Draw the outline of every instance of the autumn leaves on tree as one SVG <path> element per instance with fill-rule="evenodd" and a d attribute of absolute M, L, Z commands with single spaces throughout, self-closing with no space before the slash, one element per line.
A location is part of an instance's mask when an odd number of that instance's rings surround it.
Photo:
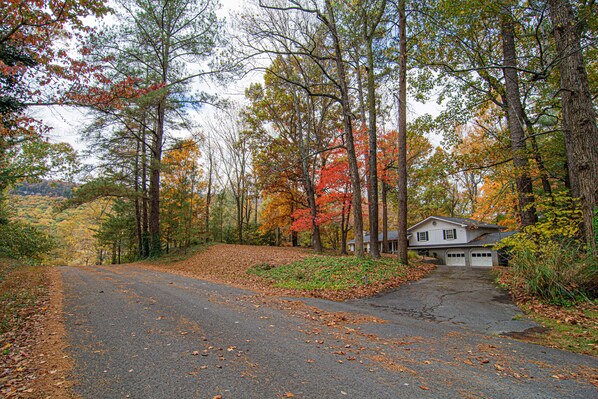
<path fill-rule="evenodd" d="M 596 125 L 596 15 L 593 3 L 564 0 L 528 1 L 439 0 L 428 2 L 369 0 L 346 2 L 302 0 L 262 0 L 250 4 L 229 21 L 235 29 L 227 31 L 215 1 L 122 0 L 109 9 L 100 2 L 67 0 L 63 2 L 9 2 L 4 6 L 0 33 L 1 129 L 0 142 L 0 191 L 23 180 L 54 172 L 72 176 L 79 166 L 73 150 L 63 144 L 48 144 L 46 128 L 30 117 L 28 107 L 52 104 L 84 105 L 94 119 L 83 132 L 97 166 L 69 203 L 73 205 L 105 198 L 111 201 L 98 237 L 115 262 L 158 255 L 164 250 L 212 240 L 245 243 L 308 245 L 318 252 L 330 247 L 346 254 L 348 241 L 354 239 L 356 256 L 364 256 L 364 234 L 370 233 L 370 256 L 379 258 L 378 233 L 382 233 L 381 252 L 387 252 L 389 230 L 398 230 L 398 258 L 407 263 L 407 226 L 432 214 L 471 217 L 521 230 L 545 222 L 547 203 L 576 205 L 576 201 L 559 201 L 563 196 L 579 198 L 582 220 L 570 220 L 592 253 L 596 250 L 598 195 L 598 131 Z M 227 83 L 253 68 L 264 72 L 263 81 L 249 85 L 245 93 L 245 105 L 200 91 L 209 83 Z M 434 116 L 410 114 L 413 102 L 435 100 L 440 104 Z M 97 23 L 95 30 L 84 24 L 85 17 L 103 18 L 110 12 L 113 22 Z M 220 109 L 198 122 L 195 112 L 208 104 Z"/>

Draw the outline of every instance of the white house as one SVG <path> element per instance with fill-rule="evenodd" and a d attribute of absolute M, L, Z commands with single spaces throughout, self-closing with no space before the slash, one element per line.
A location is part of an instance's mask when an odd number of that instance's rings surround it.
<path fill-rule="evenodd" d="M 408 228 L 409 250 L 416 250 L 419 254 L 437 258 L 444 264 L 451 266 L 488 267 L 506 263 L 506 259 L 492 247 L 503 239 L 516 232 L 503 232 L 504 228 L 500 226 L 463 218 L 432 216 Z M 389 249 L 391 253 L 396 253 L 398 240 L 396 231 L 388 232 Z M 369 235 L 364 235 L 364 245 L 366 252 L 369 252 Z M 355 246 L 354 241 L 349 241 L 349 249 L 354 250 Z M 378 239 L 381 247 L 382 235 L 380 234 Z"/>

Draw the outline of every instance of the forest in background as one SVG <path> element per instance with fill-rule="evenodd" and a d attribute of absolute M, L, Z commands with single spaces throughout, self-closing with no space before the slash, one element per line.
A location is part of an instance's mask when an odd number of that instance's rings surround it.
<path fill-rule="evenodd" d="M 584 275 L 584 286 L 596 279 L 596 244 L 598 240 L 598 131 L 596 123 L 597 70 L 596 37 L 598 18 L 594 1 L 439 0 L 422 2 L 375 0 L 346 1 L 280 0 L 253 2 L 225 19 L 215 0 L 118 0 L 109 6 L 98 0 L 67 0 L 60 5 L 15 1 L 7 4 L 0 34 L 1 88 L 0 183 L 0 247 L 13 256 L 48 252 L 62 225 L 81 216 L 98 224 L 91 237 L 97 248 L 84 262 L 122 262 L 158 256 L 173 249 L 211 241 L 280 245 L 306 245 L 319 252 L 327 247 L 346 254 L 348 240 L 355 239 L 355 256 L 363 257 L 363 234 L 369 230 L 383 233 L 383 253 L 389 229 L 399 231 L 399 261 L 407 263 L 407 226 L 431 215 L 462 216 L 499 224 L 522 231 L 510 244 L 515 262 L 528 269 L 549 263 L 566 252 L 569 274 Z M 48 231 L 15 219 L 15 211 L 6 205 L 10 188 L 22 181 L 34 181 L 44 176 L 81 183 L 59 207 L 58 219 Z M 80 132 L 89 149 L 78 155 L 69 144 L 49 142 L 50 131 L 27 112 L 28 108 L 55 104 L 85 107 L 92 121 Z M 244 101 L 234 101 L 206 89 L 235 82 L 251 70 L 263 71 L 263 79 L 247 87 Z M 439 112 L 408 118 L 408 103 L 415 101 L 438 104 Z M 380 257 L 374 233 L 370 257 Z M 36 243 L 18 246 L 15 237 Z M 85 24 L 85 17 L 98 21 L 93 27 Z"/>

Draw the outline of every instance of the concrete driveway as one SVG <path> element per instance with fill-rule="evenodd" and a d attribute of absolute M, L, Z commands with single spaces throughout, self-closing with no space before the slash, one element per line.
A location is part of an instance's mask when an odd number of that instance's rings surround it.
<path fill-rule="evenodd" d="M 491 270 L 483 268 L 474 268 L 470 269 L 445 266 L 439 266 L 430 276 L 419 281 L 404 285 L 397 289 L 379 296 L 356 301 L 353 304 L 366 305 L 397 314 L 407 315 L 419 319 L 423 319 L 440 323 L 448 323 L 483 333 L 498 334 L 520 332 L 540 326 L 525 318 L 520 309 L 513 304 L 508 293 L 498 288 L 495 283 Z"/>

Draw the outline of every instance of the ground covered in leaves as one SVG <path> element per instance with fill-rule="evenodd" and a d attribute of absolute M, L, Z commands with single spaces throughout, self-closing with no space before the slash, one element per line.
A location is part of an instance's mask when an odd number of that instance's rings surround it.
<path fill-rule="evenodd" d="M 67 380 L 67 375 L 72 366 L 69 359 L 64 353 L 64 327 L 61 322 L 62 292 L 60 276 L 57 270 L 47 267 L 23 265 L 14 260 L 0 259 L 0 396 L 4 398 L 73 398 L 69 390 L 70 384 Z"/>
<path fill-rule="evenodd" d="M 533 320 L 545 327 L 544 331 L 532 332 L 518 338 L 552 347 L 590 355 L 598 356 L 598 304 L 596 300 L 581 301 L 567 306 L 547 303 L 525 293 L 523 289 L 512 283 L 511 275 L 509 268 L 498 268 L 498 282 L 509 289 L 517 305 Z"/>
<path fill-rule="evenodd" d="M 395 258 L 386 258 L 376 261 L 345 256 L 314 255 L 310 250 L 296 248 L 217 244 L 195 254 L 185 260 L 170 262 L 160 262 L 142 263 L 144 267 L 173 272 L 218 283 L 223 283 L 272 295 L 304 296 L 340 300 L 373 295 L 406 282 L 422 278 L 435 267 L 431 264 L 415 262 L 411 267 L 399 266 Z"/>

